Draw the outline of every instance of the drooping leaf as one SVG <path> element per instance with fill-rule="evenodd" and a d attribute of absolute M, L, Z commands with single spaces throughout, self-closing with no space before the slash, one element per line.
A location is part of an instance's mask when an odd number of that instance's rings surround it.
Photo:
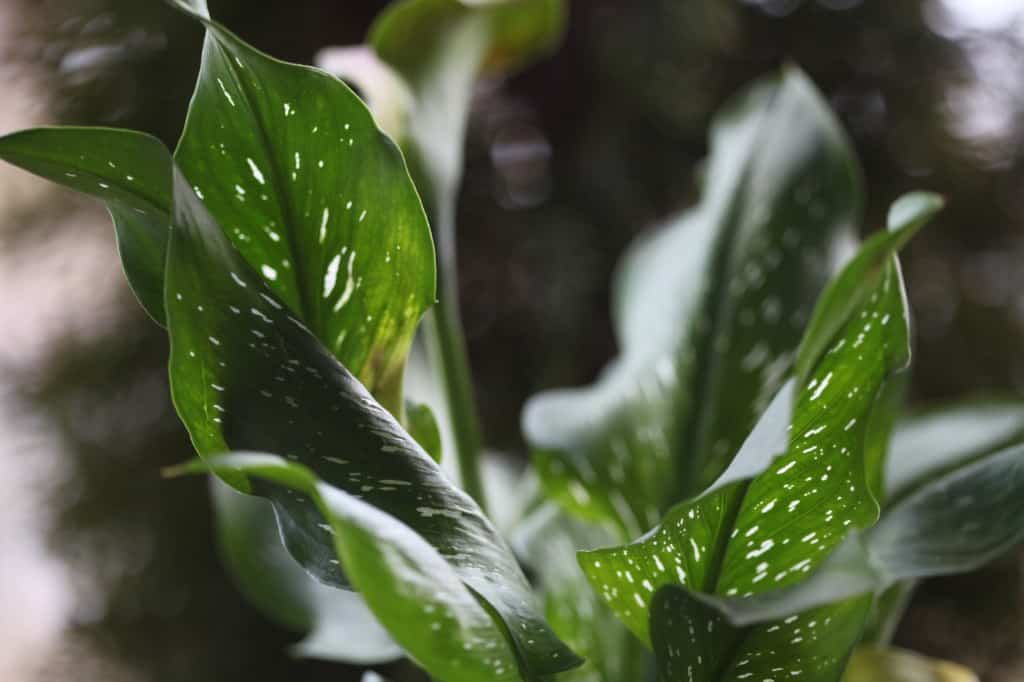
<path fill-rule="evenodd" d="M 447 682 L 514 681 L 531 678 L 520 673 L 520 652 L 489 605 L 452 566 L 450 557 L 443 556 L 413 529 L 375 507 L 324 482 L 305 467 L 272 455 L 234 454 L 211 458 L 208 463 L 215 471 L 247 474 L 255 484 L 268 481 L 315 503 L 330 529 L 333 549 L 371 610 L 408 654 L 434 676 Z M 556 659 L 535 672 L 553 672 L 564 668 L 557 651 L 550 653 Z"/>
<path fill-rule="evenodd" d="M 716 479 L 787 376 L 805 321 L 849 239 L 861 209 L 860 180 L 846 137 L 807 77 L 791 68 L 779 77 L 760 82 L 731 102 L 714 120 L 705 194 L 700 204 L 659 232 L 635 245 L 623 261 L 616 281 L 613 313 L 621 354 L 589 388 L 548 392 L 530 400 L 522 423 L 548 490 L 570 509 L 587 518 L 610 520 L 631 537 L 652 526 L 670 503 L 694 495 Z"/>
<path fill-rule="evenodd" d="M 277 61 L 252 48 L 215 22 L 203 18 L 207 31 L 200 74 L 184 132 L 174 157 L 199 196 L 245 258 L 266 279 L 271 288 L 320 339 L 394 414 L 400 411 L 401 372 L 415 327 L 434 297 L 434 257 L 429 227 L 399 150 L 378 129 L 362 102 L 343 83 L 315 69 Z"/>
<path fill-rule="evenodd" d="M 24 130 L 0 138 L 0 158 L 47 179 L 104 201 L 114 221 L 120 253 L 129 284 L 147 313 L 160 324 L 164 324 L 163 293 L 164 265 L 168 237 L 171 188 L 170 153 L 159 140 L 143 133 L 105 128 L 83 128 L 66 127 Z"/>
<path fill-rule="evenodd" d="M 910 491 L 917 485 L 942 472 L 949 471 L 984 454 L 990 453 L 1024 439 L 1024 403 L 1018 400 L 1002 399 L 953 404 L 913 415 L 900 421 L 894 433 L 886 466 L 887 499 L 895 501 Z"/>
<path fill-rule="evenodd" d="M 447 481 L 433 460 L 368 393 L 246 263 L 179 173 L 175 178 L 175 209 L 166 278 L 168 328 L 171 338 L 171 380 L 173 401 L 201 456 L 207 457 L 231 450 L 261 449 L 303 464 L 321 480 L 377 508 L 413 530 L 450 562 L 451 569 L 503 619 L 529 671 L 553 673 L 578 661 L 554 636 L 532 606 L 529 587 L 510 551 L 474 502 Z M 274 505 L 288 549 L 318 579 L 341 587 L 347 583 L 336 558 L 333 536 L 314 500 L 293 490 L 255 480 L 252 485 L 227 475 L 226 481 L 244 491 L 267 497 Z"/>
<path fill-rule="evenodd" d="M 979 682 L 978 676 L 963 666 L 951 662 L 932 659 L 907 651 L 892 648 L 860 647 L 852 654 L 842 682 Z"/>
<path fill-rule="evenodd" d="M 841 546 L 804 581 L 782 590 L 756 595 L 746 600 L 699 595 L 700 599 L 712 605 L 734 623 L 746 624 L 770 621 L 781 616 L 861 594 L 878 594 L 901 581 L 973 570 L 987 563 L 1024 539 L 1024 445 L 1016 445 L 988 455 L 929 481 L 888 509 L 877 525 L 866 531 L 852 533 Z"/>
<path fill-rule="evenodd" d="M 222 556 L 239 588 L 260 611 L 284 626 L 304 633 L 306 637 L 291 649 L 300 656 L 366 665 L 391 661 L 403 656 L 402 650 L 378 623 L 358 593 L 329 587 L 317 581 L 298 565 L 282 546 L 273 511 L 269 503 L 259 498 L 240 494 L 213 477 L 211 484 Z"/>
<path fill-rule="evenodd" d="M 878 518 L 879 507 L 869 483 L 866 456 L 867 429 L 886 378 L 907 365 L 910 356 L 907 310 L 898 263 L 891 256 L 882 276 L 858 309 L 850 310 L 841 329 L 831 338 L 807 382 L 792 381 L 782 389 L 717 483 L 700 497 L 675 506 L 655 530 L 631 545 L 580 554 L 580 562 L 593 585 L 630 628 L 647 641 L 651 598 L 664 585 L 679 585 L 704 594 L 747 597 L 801 582 L 853 529 L 871 526 Z M 830 305 L 827 291 L 819 305 Z M 848 267 L 857 267 L 858 255 Z"/>

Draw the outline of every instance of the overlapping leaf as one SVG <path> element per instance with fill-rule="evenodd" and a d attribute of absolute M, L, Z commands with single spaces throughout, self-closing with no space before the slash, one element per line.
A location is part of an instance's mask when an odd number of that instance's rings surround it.
<path fill-rule="evenodd" d="M 868 598 L 827 606 L 822 613 L 790 615 L 807 609 L 796 608 L 782 613 L 786 619 L 744 630 L 744 622 L 726 620 L 717 609 L 721 601 L 744 603 L 763 593 L 777 594 L 785 586 L 801 583 L 853 529 L 869 526 L 877 519 L 879 508 L 869 480 L 868 428 L 876 424 L 875 411 L 887 378 L 909 362 L 907 309 L 894 250 L 934 211 L 929 202 L 919 202 L 920 212 L 893 212 L 889 232 L 873 236 L 827 288 L 814 312 L 817 319 L 841 319 L 842 325 L 826 343 L 806 338 L 802 345 L 825 348 L 806 379 L 796 378 L 781 390 L 719 480 L 699 498 L 676 506 L 658 528 L 632 545 L 580 554 L 580 562 L 592 583 L 624 621 L 642 639 L 658 632 L 662 674 L 670 663 L 667 653 L 693 648 L 693 655 L 723 660 L 703 670 L 697 680 L 717 681 L 722 671 L 751 658 L 738 652 L 769 653 L 776 633 L 816 627 L 826 619 L 846 624 L 832 629 L 827 643 L 809 642 L 816 665 L 840 666 L 859 635 L 871 604 Z M 869 289 L 860 307 L 838 315 L 835 308 L 846 304 L 835 292 L 850 287 L 848 272 L 859 271 L 879 256 L 875 244 L 885 240 L 882 276 L 864 283 Z M 686 612 L 710 647 L 706 653 L 698 647 L 689 628 L 667 621 L 671 608 L 650 609 L 652 602 L 687 604 Z M 803 636 L 793 631 L 794 644 L 801 644 Z M 829 334 L 821 325 L 809 333 Z M 717 626 L 722 637 L 711 635 Z"/>
<path fill-rule="evenodd" d="M 897 265 L 892 261 L 881 284 L 832 341 L 805 385 L 795 391 L 791 419 L 776 420 L 777 405 L 789 403 L 786 390 L 767 413 L 770 422 L 788 426 L 788 443 L 780 457 L 777 440 L 756 429 L 718 485 L 699 499 L 677 505 L 653 533 L 633 545 L 581 554 L 581 563 L 594 586 L 635 633 L 647 640 L 650 599 L 662 585 L 677 584 L 708 593 L 746 596 L 803 580 L 853 528 L 869 526 L 877 519 L 879 507 L 868 486 L 863 448 L 867 422 L 878 393 L 889 373 L 905 365 L 909 357 L 905 302 Z"/>
<path fill-rule="evenodd" d="M 577 659 L 555 638 L 532 607 L 529 588 L 513 556 L 473 501 L 448 483 L 434 462 L 317 339 L 245 262 L 180 175 L 175 183 L 175 214 L 168 258 L 166 303 L 172 347 L 171 362 L 172 395 L 200 453 L 206 456 L 230 450 L 263 450 L 303 464 L 321 480 L 388 513 L 396 522 L 414 530 L 450 564 L 452 570 L 493 609 L 505 624 L 529 672 L 552 672 L 573 665 Z M 331 527 L 323 522 L 322 511 L 309 496 L 281 486 L 255 481 L 250 490 L 273 501 L 291 553 L 321 580 L 343 585 Z M 396 634 L 376 606 L 368 599 L 375 614 Z M 228 478 L 245 490 L 245 480 Z"/>
<path fill-rule="evenodd" d="M 317 581 L 295 562 L 282 546 L 272 507 L 267 501 L 238 493 L 213 476 L 211 484 L 222 556 L 236 583 L 249 600 L 270 618 L 306 635 L 293 649 L 296 654 L 307 657 L 363 664 L 383 663 L 402 657 L 403 652 L 377 621 L 366 605 L 362 596 L 355 592 L 328 587 Z"/>
<path fill-rule="evenodd" d="M 859 594 L 878 593 L 903 580 L 968 571 L 983 565 L 1024 539 L 1024 446 L 1016 445 L 996 452 L 931 480 L 889 508 L 876 526 L 862 533 L 854 533 L 805 581 L 790 588 L 745 599 L 705 598 L 735 623 L 763 622 L 790 613 Z"/>
<path fill-rule="evenodd" d="M 171 162 L 169 152 L 159 140 L 145 134 L 126 130 L 66 127 L 26 130 L 0 138 L 0 159 L 70 188 L 103 200 L 112 216 L 124 267 L 129 283 L 140 302 L 151 317 L 164 325 L 163 282 L 171 200 Z"/>
<path fill-rule="evenodd" d="M 577 660 L 550 632 L 532 606 L 529 588 L 511 553 L 473 502 L 446 481 L 433 461 L 394 420 L 400 412 L 401 369 L 413 329 L 433 296 L 434 259 L 425 216 L 398 150 L 375 127 L 368 112 L 347 87 L 325 74 L 272 60 L 249 47 L 207 17 L 204 2 L 176 2 L 207 26 L 202 72 L 176 159 L 189 177 L 175 172 L 173 229 L 164 274 L 147 261 L 148 293 L 162 287 L 172 345 L 171 374 L 174 401 L 201 455 L 208 456 L 237 447 L 269 451 L 306 463 L 319 478 L 392 514 L 395 522 L 420 534 L 419 542 L 448 566 L 485 609 L 490 626 L 508 637 L 519 661 L 509 674 L 544 674 L 572 666 Z M 345 585 L 330 526 L 310 496 L 229 473 L 224 478 L 239 488 L 268 497 L 274 505 L 289 550 L 319 580 Z M 165 155 L 140 193 L 167 216 L 170 163 Z M 391 605 L 370 604 L 379 618 L 390 609 L 410 608 L 398 588 Z M 143 179 L 98 151 L 94 165 Z M 422 627 L 425 617 L 406 613 L 400 627 Z M 75 168 L 43 167 L 51 175 Z M 388 410 L 371 397 L 369 387 Z"/>
<path fill-rule="evenodd" d="M 672 586 L 659 590 L 652 603 L 652 639 L 658 662 L 658 682 L 740 682 L 747 680 L 807 680 L 815 682 L 838 680 L 842 674 L 852 647 L 859 637 L 870 606 L 870 598 L 853 599 L 789 617 L 765 627 L 745 630 L 732 625 L 711 607 L 697 600 L 685 590 Z"/>
<path fill-rule="evenodd" d="M 283 301 L 393 413 L 401 413 L 401 371 L 415 327 L 434 297 L 434 256 L 428 223 L 399 151 L 376 127 L 365 107 L 343 83 L 315 69 L 280 62 L 258 52 L 209 19 L 203 2 L 174 2 L 206 23 L 208 29 L 201 72 L 183 136 L 174 157 L 218 222 L 232 225 L 228 237 Z M 170 158 L 161 142 L 139 133 L 107 129 L 69 128 L 26 131 L 0 140 L 0 158 L 106 201 L 114 217 L 126 272 L 144 307 L 163 324 L 162 293 L 170 194 Z"/>
<path fill-rule="evenodd" d="M 619 272 L 613 309 L 621 354 L 592 387 L 543 393 L 528 404 L 522 424 L 548 488 L 566 506 L 585 517 L 612 521 L 631 537 L 656 523 L 667 504 L 703 490 L 723 469 L 788 373 L 802 330 L 860 211 L 860 181 L 846 138 L 809 80 L 791 67 L 778 78 L 761 82 L 734 100 L 714 121 L 705 195 L 700 205 L 631 250 Z"/>
<path fill-rule="evenodd" d="M 393 413 L 400 410 L 401 371 L 415 327 L 434 296 L 434 252 L 423 212 L 399 151 L 377 128 L 364 105 L 339 81 L 313 69 L 279 62 L 256 51 L 217 24 L 206 20 L 207 34 L 199 79 L 176 159 L 212 215 L 227 228 L 233 243 L 278 295 Z"/>
<path fill-rule="evenodd" d="M 511 682 L 533 677 L 520 673 L 521 656 L 529 655 L 507 637 L 505 627 L 492 615 L 490 604 L 465 582 L 461 574 L 414 530 L 357 497 L 323 483 L 308 469 L 275 456 L 254 454 L 234 454 L 211 459 L 210 466 L 226 475 L 244 472 L 258 481 L 274 484 L 313 501 L 328 524 L 338 556 L 370 608 L 409 655 L 439 679 L 449 682 L 474 682 L 488 680 Z M 536 672 L 552 672 L 565 666 L 558 659 L 562 652 L 553 651 L 553 660 Z"/>

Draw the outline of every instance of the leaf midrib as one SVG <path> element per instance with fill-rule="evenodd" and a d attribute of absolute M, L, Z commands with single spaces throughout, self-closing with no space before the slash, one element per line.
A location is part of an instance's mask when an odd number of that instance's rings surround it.
<path fill-rule="evenodd" d="M 294 274 L 299 317 L 307 322 L 320 335 L 319 320 L 314 321 L 311 317 L 313 306 L 309 296 L 305 265 L 299 247 L 294 223 L 295 213 L 287 191 L 276 191 L 275 197 L 281 209 L 282 217 L 287 223 L 285 231 L 287 247 Z M 264 150 L 270 150 L 276 148 L 268 134 L 268 125 L 258 107 L 252 106 L 253 96 L 233 61 L 229 49 L 218 34 L 223 31 L 226 35 L 226 41 L 232 41 L 234 36 L 212 23 L 205 23 L 208 37 L 224 57 L 223 61 L 228 65 L 228 70 L 242 95 L 247 109 L 257 123 L 254 127 Z M 268 171 L 273 187 L 278 188 L 287 186 L 281 181 L 284 176 L 276 156 L 267 151 Z"/>

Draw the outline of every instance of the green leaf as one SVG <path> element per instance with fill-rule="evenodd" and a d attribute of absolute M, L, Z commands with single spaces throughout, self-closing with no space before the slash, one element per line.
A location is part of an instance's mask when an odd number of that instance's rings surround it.
<path fill-rule="evenodd" d="M 996 452 L 931 480 L 889 508 L 876 526 L 866 531 L 854 533 L 806 580 L 789 588 L 757 595 L 748 599 L 734 599 L 706 596 L 699 597 L 726 615 L 732 623 L 746 624 L 761 622 L 837 600 L 869 593 L 879 594 L 900 581 L 967 571 L 980 567 L 1024 540 L 1024 445 L 1016 445 Z"/>
<path fill-rule="evenodd" d="M 911 652 L 893 648 L 859 647 L 852 655 L 842 682 L 979 682 L 978 676 L 968 669 L 958 664 L 928 658 Z"/>
<path fill-rule="evenodd" d="M 288 628 L 306 633 L 305 638 L 291 649 L 299 656 L 366 665 L 391 661 L 403 656 L 403 652 L 376 620 L 358 593 L 328 587 L 317 581 L 298 565 L 282 546 L 272 507 L 265 500 L 240 494 L 214 477 L 211 484 L 222 556 L 240 590 L 266 616 Z"/>
<path fill-rule="evenodd" d="M 273 455 L 233 454 L 209 459 L 209 465 L 217 472 L 243 473 L 260 481 L 271 482 L 312 501 L 330 526 L 334 549 L 351 580 L 375 615 L 407 653 L 433 675 L 448 682 L 476 682 L 480 680 L 521 680 L 517 647 L 507 636 L 507 628 L 494 616 L 488 601 L 478 594 L 452 565 L 450 559 L 426 542 L 420 534 L 390 515 L 352 495 L 319 480 L 311 470 Z M 551 652 L 556 658 L 535 672 L 555 672 L 566 667 L 557 658 L 562 652 Z"/>
<path fill-rule="evenodd" d="M 365 106 L 343 83 L 315 69 L 277 61 L 253 49 L 215 22 L 204 19 L 207 30 L 200 76 L 175 158 L 201 199 L 245 258 L 267 281 L 272 289 L 340 360 L 395 414 L 400 410 L 401 373 L 416 324 L 434 298 L 435 265 L 431 237 L 423 210 L 398 149 L 378 130 Z"/>
<path fill-rule="evenodd" d="M 163 293 L 164 265 L 169 226 L 171 180 L 169 152 L 159 140 L 143 133 L 103 128 L 80 128 L 67 127 L 25 130 L 0 138 L 0 158 L 42 177 L 104 201 L 114 221 L 120 253 L 129 284 L 146 311 L 157 323 L 164 324 Z"/>
<path fill-rule="evenodd" d="M 704 593 L 744 597 L 780 589 L 804 580 L 846 536 L 851 528 L 866 528 L 878 519 L 879 506 L 872 493 L 865 458 L 867 430 L 879 393 L 887 378 L 909 362 L 907 308 L 897 262 L 891 258 L 884 275 L 860 308 L 852 311 L 819 360 L 806 384 L 787 383 L 717 483 L 699 498 L 677 505 L 654 531 L 631 545 L 580 554 L 580 561 L 590 581 L 635 634 L 647 641 L 650 600 L 661 586 L 676 584 Z"/>
<path fill-rule="evenodd" d="M 406 400 L 405 425 L 410 434 L 423 449 L 437 462 L 441 462 L 442 452 L 442 441 L 439 427 L 432 411 L 427 405 Z"/>
<path fill-rule="evenodd" d="M 653 644 L 658 662 L 658 682 L 741 682 L 745 680 L 774 680 L 809 679 L 818 682 L 838 680 L 844 669 L 850 650 L 859 637 L 870 606 L 870 599 L 864 598 L 851 600 L 787 618 L 770 626 L 745 631 L 729 624 L 711 607 L 697 600 L 684 589 L 671 585 L 658 591 L 651 606 Z"/>
<path fill-rule="evenodd" d="M 664 229 L 634 245 L 621 264 L 614 289 L 613 314 L 621 353 L 596 383 L 586 388 L 547 392 L 529 401 L 522 424 L 549 492 L 571 510 L 587 518 L 609 520 L 630 538 L 655 524 L 668 505 L 704 490 L 723 470 L 767 404 L 786 379 L 804 323 L 849 239 L 861 209 L 860 179 L 849 145 L 824 101 L 804 74 L 790 67 L 778 77 L 761 81 L 732 101 L 714 120 L 705 194 L 700 204 Z"/>
<path fill-rule="evenodd" d="M 796 375 L 802 379 L 807 377 L 830 341 L 848 318 L 851 312 L 859 308 L 874 289 L 874 285 L 880 281 L 892 256 L 902 248 L 944 205 L 944 200 L 936 194 L 925 192 L 913 192 L 898 199 L 891 207 L 888 219 L 888 231 L 875 234 L 864 243 L 857 256 L 823 294 L 808 327 L 797 354 Z"/>
<path fill-rule="evenodd" d="M 171 380 L 174 403 L 200 454 L 207 457 L 231 450 L 258 450 L 276 453 L 304 465 L 325 482 L 379 509 L 414 531 L 445 558 L 452 570 L 501 617 L 522 655 L 527 670 L 546 673 L 560 670 L 579 662 L 553 635 L 532 607 L 529 587 L 510 551 L 470 497 L 451 486 L 434 461 L 367 392 L 245 262 L 179 173 L 175 178 L 175 213 L 168 257 L 166 302 L 171 343 Z M 339 586 L 346 584 L 333 549 L 334 539 L 314 499 L 289 489 L 255 480 L 252 484 L 229 475 L 225 480 L 240 489 L 272 500 L 289 550 L 317 579 Z M 408 647 L 367 597 L 371 607 L 403 646 Z"/>
<path fill-rule="evenodd" d="M 894 433 L 886 466 L 887 499 L 897 500 L 916 486 L 940 473 L 949 471 L 981 455 L 988 454 L 1024 439 L 1024 402 L 1010 399 L 992 399 L 953 404 L 919 413 L 901 420 Z"/>
<path fill-rule="evenodd" d="M 426 72 L 434 69 L 433 65 L 424 62 L 424 55 L 439 55 L 448 48 L 443 44 L 446 36 L 457 31 L 459 22 L 480 19 L 489 35 L 483 58 L 476 68 L 498 73 L 513 71 L 549 52 L 559 43 L 566 26 L 566 8 L 563 0 L 402 0 L 391 5 L 378 17 L 370 31 L 370 41 L 382 58 L 404 74 L 410 82 L 416 82 Z"/>

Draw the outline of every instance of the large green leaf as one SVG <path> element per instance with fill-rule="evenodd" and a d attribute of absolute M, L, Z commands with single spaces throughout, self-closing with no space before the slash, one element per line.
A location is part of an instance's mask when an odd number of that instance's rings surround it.
<path fill-rule="evenodd" d="M 401 411 L 401 371 L 415 327 L 434 297 L 435 266 L 430 230 L 399 150 L 377 128 L 364 105 L 343 83 L 317 70 L 274 60 L 245 44 L 209 18 L 203 2 L 173 2 L 208 26 L 201 71 L 185 130 L 174 157 L 217 220 L 230 227 L 229 237 L 249 262 L 314 333 L 396 415 Z M 127 276 L 145 308 L 163 324 L 163 275 L 170 204 L 170 157 L 160 141 L 140 133 L 96 128 L 59 128 L 25 131 L 0 139 L 0 157 L 52 180 L 104 199 L 113 214 Z"/>
<path fill-rule="evenodd" d="M 530 657 L 529 651 L 520 650 L 500 620 L 493 617 L 490 603 L 479 595 L 452 566 L 450 557 L 443 556 L 411 528 L 373 506 L 318 479 L 310 469 L 275 456 L 254 454 L 233 454 L 210 459 L 209 464 L 214 470 L 235 475 L 242 471 L 256 482 L 269 482 L 312 501 L 330 526 L 334 550 L 372 611 L 409 655 L 437 678 L 446 682 L 511 681 L 533 678 L 532 674 L 553 672 L 563 669 L 566 662 L 557 660 L 564 652 L 549 652 L 553 659 L 535 669 L 526 663 L 526 674 L 520 673 L 520 657 Z"/>
<path fill-rule="evenodd" d="M 139 301 L 154 320 L 164 325 L 163 292 L 164 263 L 168 236 L 171 187 L 170 154 L 160 141 L 150 136 L 132 131 L 101 128 L 67 128 L 43 128 L 16 132 L 0 139 L 0 158 L 47 179 L 104 201 L 114 221 L 120 252 L 128 280 Z"/>
<path fill-rule="evenodd" d="M 400 412 L 401 373 L 412 335 L 425 309 L 433 302 L 435 269 L 432 242 L 423 210 L 398 149 L 377 128 L 365 106 L 342 82 L 315 69 L 279 62 L 250 47 L 216 23 L 203 18 L 207 31 L 200 76 L 175 158 L 212 215 L 228 229 L 228 235 L 245 259 L 259 271 L 273 290 L 343 363 L 394 413 Z"/>
<path fill-rule="evenodd" d="M 765 420 L 772 428 L 756 428 L 718 484 L 698 499 L 676 505 L 655 531 L 633 545 L 581 554 L 580 561 L 591 582 L 623 620 L 642 639 L 647 640 L 650 599 L 662 585 L 678 584 L 707 593 L 746 596 L 791 585 L 805 578 L 852 529 L 873 524 L 880 510 L 867 481 L 864 447 L 866 428 L 877 395 L 889 373 L 906 365 L 909 358 L 906 309 L 898 266 L 892 261 L 880 285 L 862 308 L 853 313 L 814 369 L 810 381 L 795 391 L 791 416 L 787 421 L 777 417 L 789 400 L 788 386 L 767 412 Z M 788 432 L 788 442 L 780 446 L 777 431 Z"/>
<path fill-rule="evenodd" d="M 789 372 L 804 323 L 849 238 L 860 211 L 860 180 L 846 139 L 822 98 L 803 73 L 788 67 L 780 77 L 761 81 L 735 99 L 715 118 L 704 198 L 698 206 L 631 249 L 617 274 L 613 312 L 621 353 L 593 386 L 545 393 L 531 400 L 524 413 L 523 426 L 549 491 L 570 509 L 588 518 L 610 520 L 631 537 L 656 523 L 667 505 L 700 492 L 719 475 Z"/>
<path fill-rule="evenodd" d="M 171 379 L 174 402 L 200 454 L 206 457 L 230 450 L 257 450 L 276 453 L 307 466 L 319 479 L 382 510 L 417 533 L 446 559 L 454 572 L 495 611 L 507 627 L 529 670 L 552 673 L 578 661 L 553 635 L 532 606 L 529 587 L 510 551 L 472 500 L 449 484 L 436 464 L 295 316 L 234 248 L 180 174 L 175 179 L 175 213 L 168 257 L 166 302 L 171 345 Z M 334 536 L 314 500 L 293 490 L 257 481 L 251 484 L 227 476 L 228 483 L 272 500 L 290 552 L 317 578 L 336 585 L 346 584 L 335 554 Z M 405 648 L 408 644 L 391 631 Z"/>
<path fill-rule="evenodd" d="M 382 663 L 402 657 L 403 652 L 376 620 L 358 593 L 329 587 L 317 581 L 298 565 L 282 546 L 273 510 L 268 502 L 259 498 L 240 494 L 213 477 L 211 484 L 222 556 L 240 590 L 268 617 L 291 629 L 303 632 L 306 637 L 292 648 L 296 654 L 307 657 L 363 664 Z"/>

